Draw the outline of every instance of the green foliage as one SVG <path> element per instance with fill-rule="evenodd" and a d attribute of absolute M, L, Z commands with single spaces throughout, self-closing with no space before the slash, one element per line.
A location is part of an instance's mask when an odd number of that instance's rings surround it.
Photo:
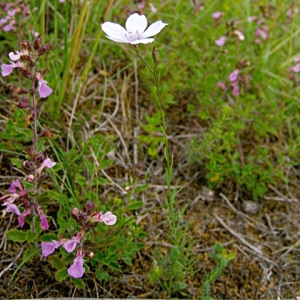
<path fill-rule="evenodd" d="M 208 274 L 203 284 L 202 285 L 202 295 L 201 299 L 205 300 L 209 300 L 214 299 L 210 297 L 211 284 L 217 280 L 221 275 L 225 269 L 227 265 L 230 260 L 234 259 L 235 255 L 233 252 L 227 253 L 227 251 L 218 243 L 213 246 L 212 252 L 210 253 L 210 257 L 215 261 L 216 265 L 214 269 Z"/>
<path fill-rule="evenodd" d="M 164 140 L 162 136 L 161 135 L 161 117 L 160 112 L 158 112 L 150 116 L 146 113 L 145 118 L 146 124 L 141 124 L 141 128 L 145 131 L 145 134 L 142 134 L 138 136 L 138 138 L 141 143 L 145 143 L 147 146 L 147 153 L 151 158 L 155 158 L 156 157 L 158 153 L 157 152 L 159 146 Z"/>
<path fill-rule="evenodd" d="M 21 231 L 17 229 L 10 229 L 7 233 L 6 235 L 8 240 L 10 240 L 16 242 L 25 242 L 27 239 L 27 232 L 25 231 Z"/>

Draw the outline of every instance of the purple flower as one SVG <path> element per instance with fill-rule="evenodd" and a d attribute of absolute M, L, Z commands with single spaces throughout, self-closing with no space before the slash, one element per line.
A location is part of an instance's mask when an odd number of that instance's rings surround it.
<path fill-rule="evenodd" d="M 42 216 L 40 216 L 40 220 L 41 224 L 40 225 L 43 230 L 48 230 L 49 228 L 49 224 L 46 218 L 48 218 L 44 215 Z"/>
<path fill-rule="evenodd" d="M 67 242 L 64 243 L 63 247 L 66 251 L 70 253 L 71 252 L 76 248 L 76 245 L 80 243 L 80 239 L 77 237 L 73 237 L 72 239 L 67 241 Z"/>
<path fill-rule="evenodd" d="M 53 168 L 56 164 L 56 162 L 51 161 L 51 159 L 50 158 L 46 158 L 43 162 L 44 166 L 47 168 Z"/>
<path fill-rule="evenodd" d="M 12 73 L 13 69 L 17 67 L 16 64 L 13 63 L 9 65 L 7 64 L 3 64 L 1 65 L 2 75 L 4 77 L 10 75 Z"/>
<path fill-rule="evenodd" d="M 113 225 L 115 224 L 117 219 L 115 215 L 114 215 L 109 211 L 107 212 L 103 215 L 100 216 L 100 222 L 104 222 L 105 224 L 111 226 L 109 225 Z"/>
<path fill-rule="evenodd" d="M 52 242 L 42 242 L 41 244 L 42 250 L 42 254 L 45 258 L 46 257 L 54 252 L 56 248 L 57 249 L 61 244 L 61 241 L 58 241 L 52 240 Z"/>
<path fill-rule="evenodd" d="M 39 175 L 40 173 L 41 175 L 41 171 L 42 172 L 44 168 L 49 168 L 47 169 L 53 168 L 56 164 L 56 162 L 53 162 L 50 158 L 46 158 L 42 163 L 40 167 L 39 167 L 37 171 Z"/>
<path fill-rule="evenodd" d="M 295 73 L 299 73 L 300 71 L 300 63 L 292 67 L 292 69 Z"/>
<path fill-rule="evenodd" d="M 11 61 L 16 61 L 20 59 L 21 55 L 19 51 L 18 52 L 17 50 L 15 55 L 14 52 L 11 52 L 8 54 Z"/>
<path fill-rule="evenodd" d="M 16 181 L 12 181 L 11 185 L 10 186 L 9 190 L 11 194 L 18 193 L 20 191 L 24 190 L 23 186 L 20 180 L 18 178 Z"/>
<path fill-rule="evenodd" d="M 25 221 L 25 217 L 31 214 L 31 210 L 28 208 L 24 210 L 18 217 L 18 222 L 21 228 L 24 226 Z"/>
<path fill-rule="evenodd" d="M 22 69 L 24 68 L 24 64 L 23 63 L 18 61 L 15 63 L 11 61 L 11 64 L 10 65 L 6 64 L 2 64 L 1 66 L 2 74 L 3 77 L 7 76 L 11 74 L 14 68 L 22 68 Z"/>
<path fill-rule="evenodd" d="M 12 203 L 8 200 L 6 201 L 1 205 L 6 206 L 6 212 L 8 213 L 12 212 L 10 213 L 14 213 L 19 216 L 21 214 L 18 207 L 14 204 Z"/>
<path fill-rule="evenodd" d="M 218 19 L 224 14 L 222 12 L 218 11 L 216 12 L 215 12 L 211 15 L 214 19 Z"/>
<path fill-rule="evenodd" d="M 229 76 L 229 80 L 232 82 L 236 81 L 239 73 L 239 69 L 237 69 L 233 71 Z"/>
<path fill-rule="evenodd" d="M 239 87 L 237 83 L 238 82 L 233 82 L 235 83 L 232 83 L 233 90 L 233 94 L 237 96 L 239 95 Z"/>
<path fill-rule="evenodd" d="M 223 36 L 221 37 L 215 41 L 215 44 L 221 47 L 224 46 L 224 45 L 226 41 L 226 36 Z"/>
<path fill-rule="evenodd" d="M 41 98 L 46 98 L 52 93 L 52 89 L 47 85 L 48 82 L 44 80 L 42 75 L 39 73 L 37 73 L 36 76 L 38 80 L 38 86 L 39 84 L 38 91 L 38 92 Z"/>
<path fill-rule="evenodd" d="M 98 212 L 93 214 L 91 218 L 91 221 L 96 223 L 97 222 L 103 222 L 107 225 L 114 225 L 116 223 L 116 219 L 117 219 L 115 215 L 114 215 L 109 211 L 102 215 L 102 212 Z"/>
<path fill-rule="evenodd" d="M 73 262 L 73 264 L 69 267 L 68 272 L 69 275 L 74 278 L 81 278 L 83 275 L 85 271 L 85 268 L 83 267 L 84 259 L 83 260 L 84 255 L 80 249 L 79 251 L 77 251 L 76 257 Z"/>

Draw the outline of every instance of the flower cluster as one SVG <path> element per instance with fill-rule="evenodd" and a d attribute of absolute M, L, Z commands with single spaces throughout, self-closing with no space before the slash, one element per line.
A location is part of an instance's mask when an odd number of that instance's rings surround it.
<path fill-rule="evenodd" d="M 216 45 L 221 47 L 224 46 L 230 37 L 234 37 L 241 41 L 244 41 L 245 37 L 241 30 L 238 30 L 236 26 L 235 20 L 232 20 L 226 24 L 226 33 L 223 35 L 218 39 L 215 42 Z M 214 19 L 219 20 L 223 14 L 222 12 L 217 12 L 212 15 L 212 16 Z"/>
<path fill-rule="evenodd" d="M 42 207 L 31 198 L 28 191 L 24 186 L 22 182 L 18 178 L 18 180 L 12 182 L 9 189 L 9 194 L 5 195 L 0 198 L 0 202 L 3 201 L 2 206 L 6 206 L 6 213 L 15 213 L 18 217 L 18 221 L 21 228 L 24 226 L 25 220 L 26 217 L 30 217 L 38 213 L 40 220 L 40 225 L 43 230 L 47 230 L 49 228 L 49 224 L 42 208 Z M 45 168 L 51 168 L 57 163 L 52 162 L 50 158 L 45 158 L 44 154 L 43 152 L 38 155 L 34 161 L 23 161 L 23 167 L 26 171 L 30 171 L 26 178 L 30 182 L 35 180 L 35 175 L 37 181 L 44 179 L 48 176 L 44 171 Z M 37 170 L 36 175 L 32 174 L 33 170 Z"/>
<path fill-rule="evenodd" d="M 262 44 L 262 41 L 267 39 L 268 37 L 268 33 L 269 29 L 267 25 L 265 24 L 265 20 L 261 17 L 252 16 L 248 18 L 248 22 L 251 22 L 255 21 L 257 26 L 255 32 L 255 43 L 260 44 Z"/>
<path fill-rule="evenodd" d="M 117 219 L 115 215 L 114 215 L 109 211 L 104 214 L 100 211 L 101 212 L 95 211 L 96 207 L 94 201 L 91 200 L 83 206 L 83 211 L 79 211 L 76 207 L 72 209 L 72 216 L 76 221 L 81 228 L 80 232 L 79 232 L 74 236 L 70 239 L 61 239 L 57 241 L 53 240 L 50 242 L 41 242 L 42 251 L 42 255 L 46 257 L 53 253 L 55 250 L 61 246 L 69 253 L 73 252 L 77 248 L 75 258 L 72 265 L 69 267 L 68 272 L 69 275 L 74 278 L 81 278 L 83 275 L 85 270 L 83 266 L 84 260 L 83 258 L 91 253 L 84 245 L 84 239 L 86 231 L 96 226 L 100 221 L 110 226 L 115 224 Z"/>
<path fill-rule="evenodd" d="M 251 64 L 250 63 L 249 61 L 240 61 L 237 66 L 235 70 L 229 74 L 229 85 L 232 89 L 232 93 L 236 96 L 239 96 L 240 92 L 240 87 L 249 88 L 249 82 L 250 80 L 249 75 L 243 74 L 240 72 Z M 221 81 L 216 83 L 216 87 L 220 88 L 221 90 L 225 91 L 228 89 L 226 83 Z"/>
<path fill-rule="evenodd" d="M 38 36 L 32 46 L 28 41 L 24 41 L 21 43 L 22 47 L 21 51 L 10 52 L 8 55 L 10 59 L 10 64 L 3 63 L 1 66 L 2 74 L 3 77 L 10 75 L 13 71 L 15 69 L 19 70 L 24 76 L 32 81 L 36 82 L 37 88 L 40 98 L 46 98 L 52 93 L 52 89 L 47 85 L 47 81 L 45 81 L 43 77 L 44 71 L 42 70 L 35 72 L 33 70 L 40 56 L 44 54 L 49 48 L 49 46 L 41 44 L 42 40 L 40 36 Z M 23 89 L 19 92 L 23 94 L 29 92 L 29 91 Z"/>
<path fill-rule="evenodd" d="M 17 23 L 15 17 L 18 14 L 24 16 L 30 15 L 29 14 L 29 10 L 28 8 L 23 1 L 18 1 L 18 3 L 16 4 L 12 2 L 6 3 L 3 10 L 6 14 L 7 15 L 5 17 L 0 19 L 0 28 L 4 31 L 6 32 L 11 31 L 15 32 L 16 31 Z"/>
<path fill-rule="evenodd" d="M 299 78 L 300 68 L 300 55 L 299 55 L 294 58 L 295 65 L 294 65 L 287 69 L 287 74 L 290 79 L 297 83 L 299 83 L 300 82 Z M 298 77 L 297 75 L 298 73 Z"/>

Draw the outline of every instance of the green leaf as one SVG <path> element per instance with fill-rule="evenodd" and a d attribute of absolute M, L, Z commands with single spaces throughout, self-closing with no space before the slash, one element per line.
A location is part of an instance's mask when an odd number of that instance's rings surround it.
<path fill-rule="evenodd" d="M 131 200 L 127 207 L 127 211 L 136 210 L 138 210 L 142 208 L 143 204 L 143 202 L 142 201 L 134 200 L 132 202 Z"/>
<path fill-rule="evenodd" d="M 96 272 L 96 278 L 100 281 L 109 281 L 111 277 L 107 271 L 101 269 L 97 269 Z"/>
<path fill-rule="evenodd" d="M 55 279 L 59 282 L 61 282 L 65 280 L 68 276 L 67 268 L 63 267 L 65 268 L 61 269 L 55 273 Z"/>
<path fill-rule="evenodd" d="M 16 229 L 12 229 L 7 232 L 7 239 L 15 242 L 23 242 L 27 240 L 27 232 L 18 230 Z"/>
<path fill-rule="evenodd" d="M 83 280 L 81 279 L 77 279 L 71 278 L 71 280 L 74 284 L 77 289 L 80 290 L 85 288 L 85 284 Z"/>
<path fill-rule="evenodd" d="M 65 266 L 63 262 L 58 256 L 52 255 L 48 260 L 51 265 L 58 270 L 60 270 L 64 269 Z"/>
<path fill-rule="evenodd" d="M 144 185 L 139 186 L 135 188 L 135 192 L 138 193 L 142 192 L 143 191 L 148 189 L 148 184 L 144 184 Z"/>
<path fill-rule="evenodd" d="M 17 167 L 20 168 L 22 167 L 22 160 L 17 158 L 11 158 L 11 161 L 12 165 Z"/>

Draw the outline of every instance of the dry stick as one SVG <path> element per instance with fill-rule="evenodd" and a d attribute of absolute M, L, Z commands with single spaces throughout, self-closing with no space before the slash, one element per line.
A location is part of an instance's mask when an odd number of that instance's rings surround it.
<path fill-rule="evenodd" d="M 12 262 L 5 268 L 0 272 L 0 278 L 1 278 L 3 274 L 11 268 L 20 256 L 22 253 L 24 249 L 22 247 L 20 251 L 18 254 Z"/>
<path fill-rule="evenodd" d="M 0 250 L 1 249 L 6 240 L 6 234 L 10 227 L 12 221 L 13 215 L 12 213 L 10 216 L 9 223 L 5 230 L 4 234 L 3 234 L 0 246 Z"/>
<path fill-rule="evenodd" d="M 222 193 L 220 193 L 220 196 L 225 200 L 227 204 L 233 212 L 234 212 L 238 215 L 248 220 L 249 222 L 250 220 L 250 223 L 254 221 L 254 220 L 247 215 L 242 212 L 237 210 L 231 203 L 227 197 Z M 262 224 L 259 224 L 264 226 L 262 228 L 258 228 L 260 230 L 264 232 L 268 229 Z M 253 225 L 256 229 L 257 227 L 256 227 Z"/>
<path fill-rule="evenodd" d="M 260 258 L 264 260 L 273 265 L 276 265 L 277 267 L 277 263 L 263 256 L 261 251 L 255 247 L 251 244 L 246 241 L 242 236 L 231 228 L 220 218 L 215 214 L 213 214 L 214 216 L 224 228 L 228 231 L 241 242 L 250 249 L 249 250 L 249 251 L 253 252 Z"/>

